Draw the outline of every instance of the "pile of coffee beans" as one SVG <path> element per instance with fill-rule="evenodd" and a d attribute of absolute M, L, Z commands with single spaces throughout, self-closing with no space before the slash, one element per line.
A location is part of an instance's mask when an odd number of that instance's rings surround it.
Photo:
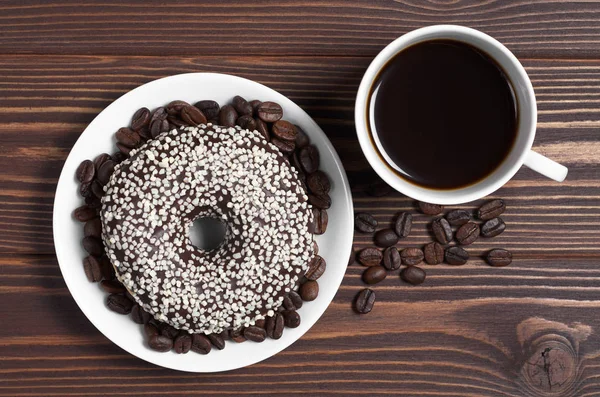
<path fill-rule="evenodd" d="M 99 215 L 104 188 L 109 181 L 116 165 L 128 158 L 130 152 L 163 133 L 176 128 L 208 123 L 228 127 L 239 126 L 245 129 L 256 130 L 267 140 L 277 147 L 295 169 L 312 205 L 313 219 L 309 226 L 310 232 L 316 235 L 325 234 L 328 224 L 328 210 L 331 205 L 330 191 L 331 183 L 327 174 L 319 169 L 320 159 L 319 152 L 302 128 L 283 119 L 284 114 L 281 106 L 275 102 L 249 101 L 240 96 L 235 96 L 231 103 L 223 106 L 212 100 L 203 100 L 192 105 L 184 101 L 176 100 L 155 109 L 141 108 L 134 113 L 130 125 L 119 129 L 115 134 L 117 151 L 111 155 L 104 153 L 91 160 L 84 160 L 76 170 L 76 178 L 80 184 L 79 191 L 86 203 L 74 211 L 73 217 L 84 224 L 83 247 L 89 255 L 83 261 L 84 271 L 89 281 L 99 283 L 102 289 L 109 294 L 106 301 L 107 308 L 117 313 L 130 316 L 135 323 L 143 324 L 147 342 L 151 349 L 162 352 L 187 353 L 191 351 L 201 354 L 208 354 L 213 346 L 221 351 L 225 346 L 225 339 L 240 343 L 247 341 L 261 342 L 267 338 L 280 339 L 285 326 L 292 328 L 298 327 L 301 320 L 297 310 L 301 308 L 303 301 L 314 301 L 319 292 L 318 280 L 326 271 L 326 262 L 318 253 L 318 246 L 315 241 L 315 254 L 305 275 L 299 281 L 298 291 L 289 291 L 276 315 L 259 321 L 253 326 L 238 330 L 226 330 L 221 333 L 208 335 L 190 334 L 158 321 L 140 307 L 122 284 L 116 279 L 115 270 L 106 254 L 102 239 L 102 225 Z"/>
<path fill-rule="evenodd" d="M 366 247 L 351 257 L 350 262 L 356 261 L 367 268 L 363 273 L 362 280 L 365 284 L 374 285 L 384 280 L 389 272 L 401 269 L 399 273 L 400 279 L 407 283 L 414 285 L 422 284 L 426 278 L 426 272 L 421 266 L 423 262 L 429 265 L 437 265 L 444 262 L 450 265 L 457 266 L 466 264 L 469 259 L 469 254 L 465 247 L 474 243 L 481 237 L 488 238 L 496 236 L 505 231 L 505 223 L 500 217 L 507 208 L 503 199 L 495 199 L 484 204 L 473 213 L 460 209 L 450 211 L 443 215 L 445 206 L 418 202 L 418 207 L 423 214 L 436 217 L 430 222 L 430 230 L 435 239 L 422 247 L 407 247 L 400 250 L 395 246 L 401 239 L 408 237 L 412 229 L 413 215 L 408 212 L 400 212 L 394 220 L 392 227 L 377 230 L 378 222 L 372 215 L 364 212 L 355 213 L 355 227 L 357 232 L 373 234 L 374 247 Z M 372 310 L 375 300 L 375 292 L 370 288 L 365 288 L 358 293 L 354 302 L 354 308 L 358 313 L 365 314 Z M 512 254 L 505 249 L 497 248 L 487 253 L 485 257 L 488 264 L 495 267 L 508 266 L 512 261 Z"/>

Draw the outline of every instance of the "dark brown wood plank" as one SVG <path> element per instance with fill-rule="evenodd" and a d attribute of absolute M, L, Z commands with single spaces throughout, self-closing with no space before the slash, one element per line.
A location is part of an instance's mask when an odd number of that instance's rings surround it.
<path fill-rule="evenodd" d="M 596 314 L 600 306 L 600 271 L 596 261 L 575 258 L 552 260 L 521 258 L 508 268 L 490 268 L 479 260 L 459 268 L 446 266 L 426 267 L 429 276 L 426 284 L 415 287 L 401 283 L 396 271 L 376 287 L 377 301 L 372 314 L 361 316 L 352 312 L 351 300 L 362 284 L 358 278 L 362 267 L 351 265 L 337 295 L 322 319 L 299 341 L 283 352 L 261 363 L 232 372 L 206 375 L 175 372 L 148 364 L 122 351 L 98 332 L 78 309 L 65 286 L 54 256 L 3 255 L 0 259 L 0 316 L 8 326 L 0 328 L 0 396 L 213 395 L 340 395 L 541 396 L 550 391 L 561 396 L 582 396 L 598 394 L 597 370 L 600 363 L 599 319 Z"/>
<path fill-rule="evenodd" d="M 76 139 L 89 122 L 109 103 L 132 88 L 159 77 L 184 72 L 214 71 L 237 74 L 266 84 L 288 96 L 311 114 L 332 140 L 354 185 L 373 177 L 356 141 L 353 123 L 354 94 L 369 60 L 358 58 L 203 57 L 197 58 L 30 56 L 6 56 L 0 59 L 0 170 L 0 252 L 52 253 L 51 220 L 54 190 L 63 162 Z M 471 249 L 478 256 L 494 246 L 503 245 L 524 257 L 600 256 L 600 159 L 599 115 L 600 111 L 600 61 L 523 60 L 533 80 L 540 104 L 539 130 L 535 145 L 538 150 L 570 166 L 569 179 L 560 185 L 523 168 L 509 184 L 494 195 L 508 199 L 507 231 L 497 239 L 477 242 Z M 398 211 L 414 208 L 411 200 L 397 193 L 376 201 L 356 189 L 354 203 L 358 211 L 371 211 L 383 225 Z M 419 245 L 428 241 L 427 218 L 417 217 L 414 232 L 402 245 Z M 356 245 L 359 249 L 370 243 L 370 236 L 356 235 Z"/>
<path fill-rule="evenodd" d="M 429 1 L 408 0 L 392 2 L 383 0 L 369 1 L 275 1 L 247 2 L 232 0 L 214 2 L 182 1 L 166 3 L 158 0 L 121 2 L 117 0 L 96 1 L 92 0 L 29 1 L 9 0 L 0 4 L 0 53 L 157 55 L 220 54 L 349 55 L 372 56 L 393 39 L 415 28 L 436 24 L 458 24 L 477 28 L 499 39 L 520 56 L 567 57 L 598 57 L 600 3 L 588 1 L 505 0 Z"/>

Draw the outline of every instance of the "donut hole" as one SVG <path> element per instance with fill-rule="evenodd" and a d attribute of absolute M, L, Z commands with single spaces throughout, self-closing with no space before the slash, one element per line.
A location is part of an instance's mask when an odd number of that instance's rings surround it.
<path fill-rule="evenodd" d="M 207 251 L 213 250 L 219 247 L 223 242 L 225 238 L 227 230 L 227 226 L 222 220 L 212 217 L 200 217 L 194 221 L 190 229 L 190 234 L 189 236 L 192 244 L 199 249 Z"/>

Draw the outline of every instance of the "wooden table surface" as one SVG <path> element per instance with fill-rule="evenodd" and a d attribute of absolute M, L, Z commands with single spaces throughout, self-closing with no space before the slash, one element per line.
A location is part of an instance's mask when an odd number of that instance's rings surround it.
<path fill-rule="evenodd" d="M 440 396 L 600 396 L 600 33 L 600 1 L 495 0 L 299 1 L 92 1 L 11 1 L 0 2 L 0 321 L 0 396 L 188 396 L 289 395 Z M 539 122 L 534 149 L 570 167 L 568 179 L 560 185 L 523 167 L 512 181 L 492 196 L 508 200 L 507 231 L 490 242 L 478 241 L 470 251 L 476 256 L 497 245 L 514 251 L 513 266 L 493 269 L 477 259 L 462 267 L 428 267 L 428 280 L 421 286 L 407 286 L 394 275 L 375 287 L 378 299 L 371 315 L 354 315 L 350 303 L 361 286 L 359 265 L 350 266 L 339 292 L 321 320 L 300 340 L 281 353 L 261 363 L 235 371 L 209 375 L 181 373 L 151 365 L 124 352 L 99 333 L 78 308 L 65 285 L 54 253 L 51 220 L 55 186 L 64 161 L 83 128 L 105 107 L 127 91 L 157 78 L 185 72 L 221 72 L 239 75 L 270 86 L 302 106 L 323 128 L 340 154 L 352 183 L 357 184 L 371 174 L 355 137 L 353 122 L 354 97 L 361 77 L 372 58 L 390 41 L 413 28 L 449 22 L 477 28 L 499 39 L 520 58 L 531 77 L 538 98 Z M 356 211 L 370 211 L 385 225 L 397 211 L 413 209 L 413 201 L 397 193 L 375 200 L 356 189 L 354 196 Z M 429 241 L 424 215 L 415 218 L 414 232 L 400 247 Z M 370 245 L 370 236 L 355 235 L 356 249 Z"/>

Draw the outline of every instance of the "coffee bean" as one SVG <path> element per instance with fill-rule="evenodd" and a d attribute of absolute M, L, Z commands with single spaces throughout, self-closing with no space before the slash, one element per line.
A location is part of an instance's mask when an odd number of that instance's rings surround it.
<path fill-rule="evenodd" d="M 456 239 L 460 245 L 469 245 L 476 241 L 479 236 L 480 232 L 479 225 L 473 222 L 468 222 L 459 228 L 456 233 Z"/>
<path fill-rule="evenodd" d="M 94 196 L 100 199 L 103 197 L 104 193 L 104 189 L 103 185 L 98 181 L 96 180 L 92 182 L 91 186 L 91 190 Z"/>
<path fill-rule="evenodd" d="M 169 131 L 169 122 L 165 119 L 155 119 L 150 122 L 150 127 L 149 127 L 152 138 L 156 138 L 157 137 L 161 134 L 166 132 Z"/>
<path fill-rule="evenodd" d="M 259 342 L 257 343 L 263 342 L 266 338 L 266 331 L 263 329 L 259 327 L 255 326 L 251 326 L 244 329 L 243 334 L 246 339 L 255 342 Z"/>
<path fill-rule="evenodd" d="M 501 267 L 510 265 L 512 261 L 512 253 L 506 249 L 493 249 L 486 254 L 486 259 L 487 263 L 491 266 L 497 267 Z"/>
<path fill-rule="evenodd" d="M 326 261 L 320 255 L 315 255 L 311 261 L 308 269 L 305 276 L 308 280 L 313 280 L 313 281 L 317 280 L 322 276 L 326 269 Z"/>
<path fill-rule="evenodd" d="M 272 132 L 274 136 L 282 140 L 291 141 L 295 142 L 296 134 L 296 130 L 293 124 L 287 121 L 283 120 L 279 120 L 274 123 L 272 127 Z"/>
<path fill-rule="evenodd" d="M 326 210 L 319 209 L 313 206 L 312 211 L 312 219 L 309 225 L 309 232 L 314 233 L 312 234 L 319 235 L 324 234 L 327 228 L 328 222 L 328 215 Z"/>
<path fill-rule="evenodd" d="M 394 227 L 395 233 L 401 238 L 407 237 L 410 233 L 412 226 L 412 214 L 405 212 L 401 212 L 397 217 Z"/>
<path fill-rule="evenodd" d="M 253 101 L 249 101 L 249 102 L 252 107 L 253 111 L 253 115 L 256 116 L 258 115 L 258 109 L 259 107 L 262 103 L 262 101 L 258 100 L 251 100 Z"/>
<path fill-rule="evenodd" d="M 274 316 L 267 318 L 265 325 L 265 329 L 269 338 L 274 339 L 279 339 L 282 335 L 285 323 L 283 315 L 277 312 Z"/>
<path fill-rule="evenodd" d="M 248 341 L 247 340 L 243 334 L 243 329 L 238 329 L 240 330 L 230 330 L 229 335 L 230 339 L 237 343 L 242 343 L 246 341 Z"/>
<path fill-rule="evenodd" d="M 225 339 L 219 334 L 208 334 L 210 335 L 206 335 L 206 336 L 209 340 L 213 346 L 219 350 L 223 350 L 225 347 Z"/>
<path fill-rule="evenodd" d="M 181 119 L 187 124 L 192 126 L 196 126 L 200 124 L 207 124 L 207 119 L 203 112 L 196 107 L 189 105 L 182 107 L 180 114 Z"/>
<path fill-rule="evenodd" d="M 410 247 L 402 250 L 400 254 L 403 263 L 408 266 L 414 266 L 422 262 L 424 258 L 424 254 L 422 250 L 418 248 L 414 247 Z"/>
<path fill-rule="evenodd" d="M 493 218 L 497 218 L 505 211 L 506 207 L 504 200 L 500 199 L 489 201 L 480 207 L 477 212 L 477 217 L 482 220 L 489 220 Z"/>
<path fill-rule="evenodd" d="M 358 260 L 362 265 L 367 266 L 376 266 L 380 264 L 383 259 L 383 254 L 379 249 L 372 247 L 368 247 L 370 248 L 365 248 L 360 251 L 358 255 Z"/>
<path fill-rule="evenodd" d="M 236 120 L 236 124 L 243 128 L 248 130 L 253 131 L 257 129 L 257 124 L 254 118 L 250 115 L 242 115 Z"/>
<path fill-rule="evenodd" d="M 253 110 L 252 106 L 247 100 L 242 97 L 238 95 L 233 98 L 232 103 L 232 104 L 236 111 L 239 115 L 247 115 L 252 116 Z"/>
<path fill-rule="evenodd" d="M 99 282 L 102 278 L 101 267 L 99 261 L 95 257 L 90 255 L 83 259 L 83 263 L 84 271 L 89 282 Z"/>
<path fill-rule="evenodd" d="M 235 126 L 236 121 L 239 116 L 238 116 L 237 112 L 232 105 L 226 105 L 221 108 L 219 115 L 219 124 L 226 127 L 231 127 Z"/>
<path fill-rule="evenodd" d="M 470 221 L 471 217 L 471 213 L 465 210 L 454 210 L 447 213 L 446 218 L 449 224 L 453 226 L 460 226 Z"/>
<path fill-rule="evenodd" d="M 385 182 L 380 180 L 378 181 L 373 183 L 369 185 L 366 191 L 367 194 L 374 197 L 382 197 L 387 195 L 391 193 L 393 189 Z"/>
<path fill-rule="evenodd" d="M 126 291 L 125 287 L 117 280 L 103 280 L 100 284 L 101 288 L 106 292 L 110 294 L 116 294 L 125 293 Z"/>
<path fill-rule="evenodd" d="M 481 227 L 481 235 L 484 237 L 492 237 L 496 236 L 500 234 L 505 230 L 506 226 L 504 222 L 501 218 L 494 218 L 485 222 Z"/>
<path fill-rule="evenodd" d="M 101 165 L 97 175 L 98 181 L 104 185 L 106 185 L 109 181 L 111 176 L 114 172 L 115 165 L 116 165 L 114 161 L 110 160 L 107 160 Z"/>
<path fill-rule="evenodd" d="M 374 284 L 378 283 L 382 281 L 386 278 L 387 274 L 386 269 L 382 266 L 375 266 L 369 267 L 363 272 L 362 277 L 363 282 L 367 284 Z"/>
<path fill-rule="evenodd" d="M 73 213 L 74 218 L 80 222 L 86 222 L 92 219 L 97 217 L 97 213 L 96 210 L 86 205 L 84 205 L 75 209 Z"/>
<path fill-rule="evenodd" d="M 86 222 L 84 226 L 84 236 L 101 237 L 102 227 L 101 219 L 96 217 Z"/>
<path fill-rule="evenodd" d="M 398 235 L 391 229 L 384 229 L 376 232 L 374 236 L 374 241 L 377 246 L 382 247 L 388 247 L 396 244 L 399 240 Z"/>
<path fill-rule="evenodd" d="M 400 273 L 401 279 L 408 283 L 415 285 L 422 284 L 425 280 L 426 276 L 426 272 L 422 269 L 416 266 L 410 266 L 403 269 Z"/>
<path fill-rule="evenodd" d="M 313 254 L 316 255 L 319 253 L 319 247 L 317 242 L 315 241 L 313 241 Z"/>
<path fill-rule="evenodd" d="M 360 314 L 365 314 L 370 313 L 374 305 L 375 299 L 375 292 L 368 288 L 367 288 L 360 291 L 357 295 L 355 299 L 355 304 L 354 306 L 356 311 Z"/>
<path fill-rule="evenodd" d="M 424 250 L 424 259 L 427 264 L 432 265 L 436 265 L 442 263 L 444 259 L 444 249 L 442 245 L 436 242 L 432 242 L 425 245 Z"/>
<path fill-rule="evenodd" d="M 331 205 L 331 199 L 329 195 L 327 194 L 322 195 L 318 195 L 308 194 L 308 200 L 310 204 L 318 208 L 323 209 L 329 209 Z"/>
<path fill-rule="evenodd" d="M 312 281 L 310 280 L 301 285 L 300 290 L 300 295 L 303 301 L 313 301 L 317 298 L 319 291 L 319 286 L 317 281 Z"/>
<path fill-rule="evenodd" d="M 169 130 L 171 130 L 183 127 L 187 127 L 189 125 L 185 121 L 178 116 L 169 116 L 168 115 L 167 120 L 169 124 Z"/>
<path fill-rule="evenodd" d="M 300 325 L 301 321 L 301 319 L 299 315 L 296 311 L 289 311 L 285 310 L 280 313 L 282 314 L 284 318 L 284 325 L 290 328 L 296 328 Z"/>
<path fill-rule="evenodd" d="M 128 157 L 132 149 L 118 142 L 116 144 L 117 149 L 127 157 Z"/>
<path fill-rule="evenodd" d="M 168 337 L 171 339 L 173 339 L 179 334 L 179 330 L 169 324 L 165 323 L 159 323 L 158 327 L 161 335 Z"/>
<path fill-rule="evenodd" d="M 141 144 L 141 138 L 139 134 L 133 130 L 125 127 L 118 130 L 115 135 L 117 142 L 124 146 L 128 148 L 134 148 Z"/>
<path fill-rule="evenodd" d="M 106 280 L 111 280 L 115 279 L 115 272 L 114 268 L 110 262 L 110 261 L 106 255 L 104 255 L 99 259 L 102 275 L 102 277 Z"/>
<path fill-rule="evenodd" d="M 469 255 L 467 251 L 460 247 L 456 246 L 451 246 L 453 247 L 448 247 L 445 251 L 445 259 L 448 264 L 453 265 L 463 265 L 469 260 Z"/>
<path fill-rule="evenodd" d="M 131 127 L 134 131 L 138 131 L 149 126 L 151 114 L 148 108 L 142 107 L 135 112 L 132 118 L 131 123 Z"/>
<path fill-rule="evenodd" d="M 304 131 L 302 128 L 297 125 L 295 125 L 296 133 L 295 142 L 296 144 L 296 148 L 302 148 L 310 144 L 310 140 L 308 136 Z"/>
<path fill-rule="evenodd" d="M 263 328 L 264 330 L 265 324 L 265 319 L 257 319 L 255 322 L 255 326 L 260 327 L 258 328 Z"/>
<path fill-rule="evenodd" d="M 180 113 L 183 108 L 190 105 L 186 102 L 181 100 L 175 100 L 171 102 L 164 108 L 169 116 L 179 116 Z"/>
<path fill-rule="evenodd" d="M 127 159 L 127 156 L 120 151 L 119 151 L 112 154 L 111 157 L 116 164 L 118 164 L 122 162 L 126 159 Z"/>
<path fill-rule="evenodd" d="M 191 349 L 192 345 L 192 336 L 186 333 L 181 333 L 173 340 L 173 350 L 178 354 L 184 354 L 188 353 Z"/>
<path fill-rule="evenodd" d="M 91 183 L 81 183 L 80 186 L 79 191 L 81 196 L 85 198 L 93 197 L 93 193 L 91 190 Z"/>
<path fill-rule="evenodd" d="M 100 199 L 96 197 L 96 196 L 92 194 L 91 196 L 87 197 L 85 197 L 84 201 L 87 206 L 94 209 L 98 209 L 101 208 L 102 205 Z"/>
<path fill-rule="evenodd" d="M 366 233 L 372 233 L 375 231 L 378 224 L 377 220 L 371 215 L 367 213 L 362 212 L 360 213 L 356 213 L 355 218 L 355 227 L 359 232 Z"/>
<path fill-rule="evenodd" d="M 282 118 L 283 114 L 283 110 L 279 104 L 272 102 L 269 101 L 261 103 L 258 107 L 257 112 L 258 117 L 262 120 L 268 123 L 274 123 Z"/>
<path fill-rule="evenodd" d="M 284 295 L 283 300 L 282 307 L 286 310 L 295 310 L 296 308 L 289 295 Z"/>
<path fill-rule="evenodd" d="M 173 340 L 167 337 L 160 335 L 156 335 L 149 339 L 148 344 L 151 349 L 156 351 L 163 352 L 167 352 L 171 350 L 173 346 Z"/>
<path fill-rule="evenodd" d="M 400 254 L 396 247 L 392 246 L 385 249 L 383 253 L 383 261 L 384 267 L 388 270 L 396 270 L 400 268 L 402 262 Z"/>
<path fill-rule="evenodd" d="M 152 135 L 151 134 L 149 124 L 148 126 L 141 129 L 137 131 L 140 136 L 142 140 L 142 142 L 146 142 L 148 140 L 152 139 Z"/>
<path fill-rule="evenodd" d="M 95 256 L 99 256 L 103 254 L 104 248 L 101 240 L 95 237 L 88 236 L 83 238 L 82 241 L 83 248 L 90 254 Z"/>
<path fill-rule="evenodd" d="M 153 317 L 140 306 L 136 304 L 132 307 L 131 316 L 132 319 L 135 323 L 140 324 L 145 324 L 149 322 L 152 318 Z"/>
<path fill-rule="evenodd" d="M 255 119 L 256 130 L 261 134 L 266 141 L 270 141 L 270 136 L 267 124 L 263 121 L 259 119 Z"/>
<path fill-rule="evenodd" d="M 313 145 L 309 145 L 301 149 L 299 153 L 299 161 L 302 167 L 303 171 L 309 174 L 315 172 L 319 168 L 320 160 L 320 156 L 317 148 Z"/>
<path fill-rule="evenodd" d="M 89 160 L 84 160 L 78 167 L 76 171 L 76 176 L 77 180 L 81 183 L 91 183 L 94 178 L 95 174 L 95 170 L 94 163 Z"/>
<path fill-rule="evenodd" d="M 204 114 L 207 119 L 213 119 L 218 118 L 220 108 L 219 104 L 215 101 L 211 100 L 204 100 L 197 102 L 194 106 L 200 110 Z"/>
<path fill-rule="evenodd" d="M 442 217 L 439 217 L 434 220 L 431 225 L 432 230 L 437 241 L 443 245 L 448 244 L 452 240 L 453 236 L 452 228 L 446 219 Z"/>
<path fill-rule="evenodd" d="M 124 295 L 120 294 L 112 294 L 107 297 L 107 307 L 111 310 L 117 313 L 122 314 L 129 314 L 131 311 L 133 306 L 133 302 Z"/>
<path fill-rule="evenodd" d="M 288 154 L 292 153 L 295 149 L 295 143 L 292 141 L 281 140 L 281 139 L 273 137 L 270 142 L 277 147 L 283 154 Z"/>
<path fill-rule="evenodd" d="M 290 291 L 287 296 L 289 297 L 293 305 L 293 308 L 288 308 L 288 310 L 300 309 L 302 307 L 303 303 L 302 297 L 296 292 L 294 291 Z"/>
<path fill-rule="evenodd" d="M 444 206 L 422 202 L 418 202 L 418 205 L 420 209 L 424 214 L 431 215 L 435 215 L 439 214 L 444 210 Z"/>
<path fill-rule="evenodd" d="M 93 161 L 96 173 L 97 174 L 101 165 L 105 162 L 112 159 L 110 155 L 106 153 L 103 153 L 99 155 Z"/>
<path fill-rule="evenodd" d="M 327 175 L 322 171 L 318 170 L 313 173 L 308 175 L 306 180 L 307 186 L 312 193 L 316 195 L 322 195 L 327 194 L 330 190 L 331 184 L 330 186 L 330 181 Z"/>
<path fill-rule="evenodd" d="M 157 327 L 153 324 L 152 323 L 148 323 L 144 325 L 144 333 L 146 336 L 148 340 L 155 336 L 159 335 L 159 331 Z"/>

